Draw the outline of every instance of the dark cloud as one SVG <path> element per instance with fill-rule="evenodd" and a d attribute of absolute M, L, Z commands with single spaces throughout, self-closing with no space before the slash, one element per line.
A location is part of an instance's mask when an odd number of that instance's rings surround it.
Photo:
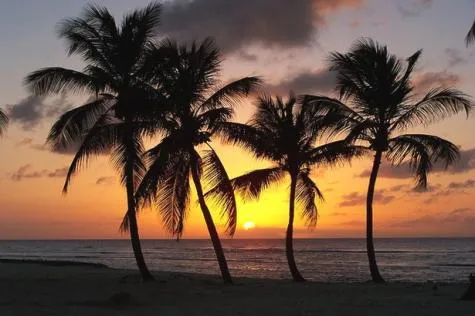
<path fill-rule="evenodd" d="M 267 47 L 298 47 L 306 45 L 313 40 L 318 32 L 318 28 L 325 22 L 327 15 L 347 7 L 355 7 L 363 4 L 366 0 L 259 0 L 247 1 L 225 0 L 178 0 L 165 3 L 162 22 L 162 28 L 165 33 L 181 41 L 185 41 L 204 38 L 210 36 L 214 37 L 222 50 L 228 52 L 252 44 L 257 44 Z"/>
<path fill-rule="evenodd" d="M 366 224 L 364 221 L 358 220 L 352 220 L 350 221 L 344 222 L 339 224 L 339 225 L 346 226 L 362 226 Z"/>
<path fill-rule="evenodd" d="M 328 215 L 338 217 L 343 216 L 347 216 L 348 214 L 349 213 L 339 212 L 335 212 Z"/>
<path fill-rule="evenodd" d="M 16 171 L 11 175 L 11 179 L 15 181 L 21 181 L 26 179 L 47 178 L 63 178 L 67 175 L 68 167 L 61 168 L 52 170 L 45 169 L 41 170 L 33 170 L 32 165 L 29 164 L 22 166 Z"/>
<path fill-rule="evenodd" d="M 433 0 L 413 0 L 408 3 L 402 4 L 399 0 L 397 3 L 397 8 L 400 13 L 403 17 L 416 17 L 420 15 L 420 14 L 431 7 L 433 3 Z"/>
<path fill-rule="evenodd" d="M 445 51 L 447 58 L 448 65 L 449 67 L 453 67 L 459 65 L 463 65 L 468 63 L 468 59 L 464 56 L 460 50 L 451 48 L 447 48 Z"/>
<path fill-rule="evenodd" d="M 434 164 L 431 173 L 440 173 L 444 172 L 452 174 L 456 174 L 466 172 L 475 169 L 475 148 L 468 150 L 460 150 L 460 159 L 452 166 L 446 169 L 444 163 L 438 163 Z M 414 175 L 410 167 L 408 162 L 404 162 L 398 167 L 393 166 L 387 162 L 382 162 L 378 176 L 384 178 L 404 179 L 408 178 L 412 178 Z M 367 169 L 357 176 L 361 177 L 369 177 L 371 170 Z"/>
<path fill-rule="evenodd" d="M 353 192 L 351 193 L 343 196 L 342 199 L 344 201 L 339 204 L 340 207 L 349 207 L 353 206 L 364 205 L 366 202 L 366 195 L 358 192 Z M 391 195 L 387 195 L 385 190 L 381 190 L 377 192 L 376 192 L 374 196 L 374 202 L 378 203 L 379 204 L 384 205 L 389 203 L 395 199 L 395 196 Z"/>
<path fill-rule="evenodd" d="M 115 178 L 113 177 L 100 177 L 96 180 L 96 184 L 99 185 L 110 185 L 114 183 L 115 182 Z"/>
<path fill-rule="evenodd" d="M 459 208 L 461 209 L 457 209 L 451 212 L 450 215 L 457 215 L 455 216 L 466 214 L 470 214 L 474 213 L 472 209 L 468 208 Z"/>
<path fill-rule="evenodd" d="M 43 117 L 43 105 L 44 97 L 34 96 L 30 96 L 15 104 L 6 106 L 7 114 L 12 121 L 17 123 L 21 125 L 24 130 L 29 130 L 37 126 L 41 121 Z"/>
<path fill-rule="evenodd" d="M 389 225 L 393 227 L 406 228 L 425 228 L 428 226 L 444 225 L 442 227 L 446 228 L 450 228 L 452 226 L 462 228 L 473 227 L 475 224 L 475 214 L 474 210 L 467 208 L 462 208 L 451 211 L 447 214 L 443 214 L 425 215 L 421 217 L 414 219 L 410 220 L 396 221 Z"/>
<path fill-rule="evenodd" d="M 292 91 L 298 94 L 318 92 L 326 93 L 331 91 L 334 89 L 336 81 L 336 74 L 327 70 L 319 70 L 311 72 L 304 72 L 297 75 L 291 78 L 274 85 L 269 85 L 264 87 L 264 90 L 272 94 L 276 94 L 285 95 Z"/>
<path fill-rule="evenodd" d="M 241 51 L 238 55 L 242 60 L 250 62 L 254 62 L 258 60 L 258 55 L 250 53 L 243 51 Z"/>
<path fill-rule="evenodd" d="M 50 103 L 46 103 L 44 97 L 40 96 L 31 95 L 15 104 L 6 105 L 6 111 L 11 121 L 20 125 L 22 129 L 29 131 L 37 127 L 45 119 L 49 119 L 58 117 L 62 113 L 71 108 L 71 104 L 66 99 L 65 95 L 62 95 L 58 100 L 54 100 Z"/>
<path fill-rule="evenodd" d="M 64 155 L 74 155 L 77 151 L 79 147 L 79 144 L 73 145 L 68 148 L 64 149 L 54 149 L 49 146 L 45 144 L 41 144 L 37 143 L 31 138 L 25 138 L 20 141 L 16 143 L 16 147 L 23 147 L 35 150 L 51 152 Z"/>
<path fill-rule="evenodd" d="M 449 189 L 461 189 L 474 188 L 475 186 L 475 180 L 471 180 L 471 179 L 464 182 L 451 182 L 448 186 Z"/>
<path fill-rule="evenodd" d="M 416 91 L 423 93 L 426 93 L 429 89 L 434 88 L 442 87 L 443 88 L 452 88 L 459 84 L 461 80 L 460 76 L 456 74 L 445 71 L 441 72 L 427 72 L 418 74 L 415 76 L 414 83 Z"/>

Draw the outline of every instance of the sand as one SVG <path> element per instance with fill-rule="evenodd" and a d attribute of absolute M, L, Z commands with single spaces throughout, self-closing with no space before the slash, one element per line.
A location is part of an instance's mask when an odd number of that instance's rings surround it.
<path fill-rule="evenodd" d="M 346 284 L 342 283 L 315 283 L 295 284 L 287 280 L 236 279 L 233 286 L 224 286 L 218 277 L 169 273 L 155 273 L 157 280 L 150 283 L 142 283 L 135 271 L 109 269 L 103 266 L 71 265 L 66 262 L 58 264 L 46 264 L 39 262 L 0 262 L 0 315 L 63 315 L 259 315 L 385 315 L 419 315 L 475 315 L 475 303 L 457 300 L 465 290 L 466 284 L 398 284 L 376 285 L 369 283 Z"/>

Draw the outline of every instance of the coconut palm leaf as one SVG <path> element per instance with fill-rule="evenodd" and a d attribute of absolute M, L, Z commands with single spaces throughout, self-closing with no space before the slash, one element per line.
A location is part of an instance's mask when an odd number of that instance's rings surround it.
<path fill-rule="evenodd" d="M 229 83 L 218 90 L 214 93 L 205 101 L 201 104 L 199 110 L 204 110 L 213 109 L 218 106 L 223 107 L 221 106 L 233 107 L 236 103 L 240 101 L 244 98 L 252 91 L 254 91 L 261 85 L 262 81 L 259 77 L 245 77 Z"/>
<path fill-rule="evenodd" d="M 119 141 L 118 137 L 121 125 L 113 122 L 113 117 L 104 113 L 97 121 L 86 133 L 83 140 L 70 165 L 63 188 L 63 193 L 66 194 L 73 176 L 88 162 L 91 157 L 103 154 L 107 154 Z"/>
<path fill-rule="evenodd" d="M 471 45 L 475 40 L 475 20 L 472 25 L 465 38 L 465 42 L 467 46 Z"/>
<path fill-rule="evenodd" d="M 472 102 L 469 96 L 455 89 L 432 89 L 418 102 L 406 108 L 409 108 L 392 122 L 391 130 L 401 130 L 420 125 L 425 125 L 442 120 L 443 119 L 452 115 L 464 112 L 468 115 L 472 107 Z"/>
<path fill-rule="evenodd" d="M 307 172 L 300 173 L 297 181 L 296 190 L 296 202 L 301 206 L 302 212 L 302 216 L 305 220 L 308 227 L 313 228 L 316 226 L 318 218 L 318 211 L 317 206 L 315 201 L 318 197 L 323 202 L 324 198 L 322 193 L 314 182 L 309 176 Z"/>
<path fill-rule="evenodd" d="M 8 125 L 9 120 L 7 115 L 0 109 L 0 137 L 3 136 L 4 133 L 7 125 Z"/>
<path fill-rule="evenodd" d="M 215 201 L 220 207 L 222 209 L 221 216 L 226 219 L 226 233 L 231 236 L 233 236 L 236 230 L 237 218 L 237 208 L 233 186 L 225 169 L 221 161 L 215 151 L 212 148 L 207 151 L 203 158 L 204 178 L 211 187 L 219 187 L 220 195 L 213 195 Z"/>
<path fill-rule="evenodd" d="M 183 233 L 184 227 L 184 223 L 187 217 L 190 199 L 190 182 L 189 182 L 191 163 L 191 159 L 189 153 L 183 152 L 180 156 L 176 158 L 172 164 L 167 169 L 158 186 L 158 190 L 156 198 L 156 204 L 162 217 L 166 230 L 178 238 L 180 238 Z"/>
<path fill-rule="evenodd" d="M 43 95 L 51 93 L 60 93 L 64 92 L 81 94 L 79 93 L 88 93 L 93 94 L 104 89 L 105 85 L 97 79 L 85 73 L 69 69 L 58 67 L 51 67 L 49 68 L 44 68 L 31 73 L 26 77 L 25 81 L 29 89 L 36 95 Z"/>
<path fill-rule="evenodd" d="M 102 115 L 104 115 L 111 107 L 113 105 L 108 97 L 102 97 L 84 105 L 66 112 L 55 122 L 51 129 L 47 138 L 47 142 L 55 149 L 64 149 L 82 140 L 85 131 L 92 127 Z"/>
<path fill-rule="evenodd" d="M 417 188 L 427 189 L 427 173 L 431 170 L 434 163 L 442 162 L 445 168 L 454 163 L 459 156 L 459 150 L 457 146 L 450 142 L 436 136 L 420 134 L 404 134 L 396 137 L 390 140 L 390 149 L 387 156 L 390 161 L 397 166 L 408 160 L 410 166 L 415 173 Z"/>

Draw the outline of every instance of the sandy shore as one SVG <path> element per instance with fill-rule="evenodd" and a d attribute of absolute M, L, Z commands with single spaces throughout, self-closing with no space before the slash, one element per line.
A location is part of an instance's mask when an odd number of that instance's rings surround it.
<path fill-rule="evenodd" d="M 0 262 L 0 315 L 187 315 L 361 315 L 419 315 L 475 315 L 475 302 L 466 302 L 457 300 L 466 288 L 465 284 L 439 285 L 435 287 L 431 284 L 388 284 L 390 285 L 317 283 L 294 284 L 289 281 L 246 279 L 237 279 L 234 286 L 224 286 L 217 277 L 168 273 L 156 273 L 157 281 L 150 283 L 141 283 L 135 271 L 115 270 L 100 266 L 80 265 L 70 265 L 66 262 L 58 264 L 45 264 L 38 262 Z"/>

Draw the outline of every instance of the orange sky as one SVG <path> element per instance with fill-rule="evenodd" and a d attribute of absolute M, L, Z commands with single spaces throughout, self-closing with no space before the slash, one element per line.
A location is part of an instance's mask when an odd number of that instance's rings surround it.
<path fill-rule="evenodd" d="M 421 48 L 425 49 L 416 79 L 425 88 L 439 84 L 454 85 L 475 96 L 475 89 L 471 83 L 475 48 L 464 48 L 463 36 L 473 17 L 465 12 L 470 8 L 473 13 L 475 5 L 449 9 L 443 4 L 435 2 L 416 16 L 405 15 L 399 11 L 398 7 L 382 1 L 337 1 L 341 4 L 330 9 L 322 5 L 322 13 L 314 19 L 315 34 L 308 45 L 260 44 L 256 41 L 245 43 L 227 54 L 223 72 L 224 79 L 253 74 L 262 75 L 272 91 L 285 91 L 289 88 L 304 92 L 329 92 L 321 87 L 325 56 L 332 50 L 346 51 L 354 39 L 368 35 L 388 45 L 391 50 L 404 57 Z M 5 138 L 0 141 L 0 239 L 122 238 L 118 229 L 125 207 L 125 195 L 106 156 L 92 160 L 87 169 L 75 179 L 67 196 L 61 194 L 65 168 L 71 160 L 70 155 L 52 153 L 42 148 L 48 129 L 56 116 L 44 114 L 39 121 L 14 120 Z M 431 189 L 427 193 L 414 192 L 412 179 L 403 174 L 387 171 L 377 182 L 378 197 L 375 206 L 375 236 L 475 236 L 475 208 L 473 204 L 475 165 L 475 140 L 475 119 L 459 116 L 439 124 L 416 130 L 438 134 L 461 146 L 464 160 L 456 170 L 435 173 L 430 177 Z M 3 110 L 22 103 L 29 96 L 20 83 L 27 72 L 43 66 L 63 65 L 74 68 L 80 65 L 77 59 L 66 60 L 62 43 L 54 37 L 54 26 L 58 18 L 77 14 L 82 3 L 61 6 L 58 11 L 36 10 L 38 16 L 32 17 L 39 24 L 37 37 L 20 29 L 16 39 L 7 38 L 8 34 L 0 32 L 0 39 L 8 40 L 16 50 L 0 56 L 0 106 Z M 313 177 L 325 195 L 326 201 L 319 204 L 320 216 L 317 228 L 311 232 L 306 229 L 302 220 L 296 219 L 296 237 L 364 237 L 364 199 L 368 178 L 359 176 L 370 167 L 370 160 L 362 159 L 347 167 L 314 171 Z M 239 226 L 235 238 L 278 238 L 284 236 L 288 209 L 288 180 L 265 192 L 259 201 L 243 203 L 239 200 Z M 257 162 L 245 151 L 216 143 L 218 152 L 232 177 L 261 166 L 265 166 L 267 162 Z M 158 213 L 146 209 L 140 217 L 142 238 L 168 238 L 162 227 Z M 197 204 L 193 198 L 192 209 L 185 231 L 184 238 L 207 238 L 207 232 Z M 67 103 L 77 102 L 77 98 L 55 96 L 39 103 L 47 108 L 62 107 Z M 129 1 L 104 2 L 118 14 L 133 7 Z M 439 17 L 448 13 L 459 17 L 448 29 L 440 29 Z M 253 110 L 249 102 L 238 109 L 236 120 L 245 121 Z M 256 227 L 247 231 L 242 229 L 243 223 L 253 221 Z M 408 8 L 416 10 L 415 1 L 405 0 Z M 404 33 L 406 38 L 395 35 L 394 29 Z M 6 18 L 4 10 L 0 15 L 0 21 Z M 221 223 L 216 209 L 215 220 Z M 33 48 L 38 53 L 30 57 Z M 308 88 L 308 80 L 315 89 Z M 8 15 L 16 16 L 13 9 Z M 148 1 L 135 1 L 140 5 Z"/>

